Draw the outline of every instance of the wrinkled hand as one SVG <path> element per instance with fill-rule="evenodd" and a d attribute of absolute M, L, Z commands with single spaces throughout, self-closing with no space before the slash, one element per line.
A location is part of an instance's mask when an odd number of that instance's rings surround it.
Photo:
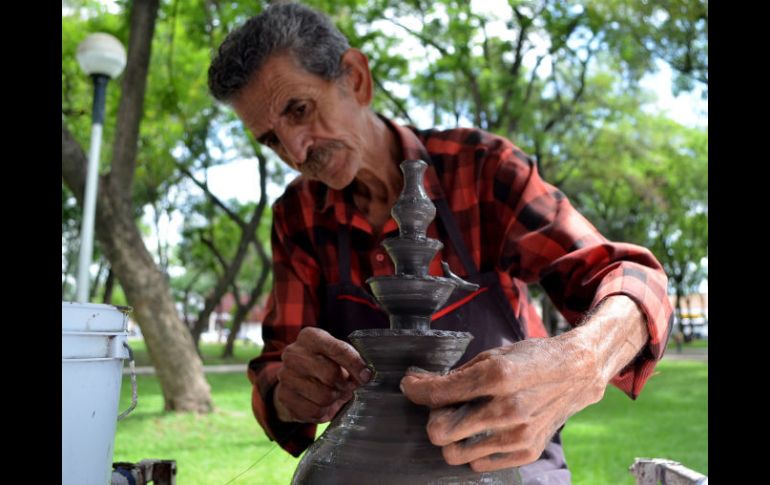
<path fill-rule="evenodd" d="M 282 355 L 283 364 L 277 375 L 278 381 L 273 397 L 279 420 L 286 422 L 293 421 L 311 423 L 323 423 L 331 420 L 343 405 L 351 399 L 353 390 L 371 379 L 372 374 L 356 350 L 349 344 L 335 338 L 325 331 L 314 327 L 306 327 L 301 330 L 296 341 L 286 347 Z"/>
<path fill-rule="evenodd" d="M 427 430 L 430 441 L 440 447 L 447 463 L 451 465 L 469 464 L 472 469 L 479 472 L 525 465 L 538 459 L 553 435 L 568 417 L 588 405 L 600 400 L 606 387 L 596 371 L 590 353 L 567 348 L 570 344 L 556 338 L 527 340 L 481 353 L 464 365 L 444 376 L 411 368 L 401 382 L 402 391 L 412 402 L 431 407 Z"/>

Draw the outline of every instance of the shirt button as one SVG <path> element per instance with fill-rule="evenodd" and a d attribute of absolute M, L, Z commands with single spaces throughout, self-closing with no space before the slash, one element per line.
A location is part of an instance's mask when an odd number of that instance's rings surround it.
<path fill-rule="evenodd" d="M 376 261 L 381 263 L 384 261 L 385 257 L 382 253 L 377 253 L 375 257 Z"/>

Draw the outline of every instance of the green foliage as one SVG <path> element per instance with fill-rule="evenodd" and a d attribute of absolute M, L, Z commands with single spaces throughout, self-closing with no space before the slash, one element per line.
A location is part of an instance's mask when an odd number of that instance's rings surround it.
<path fill-rule="evenodd" d="M 696 285 L 706 270 L 699 264 L 707 252 L 707 135 L 704 129 L 686 128 L 644 110 L 653 98 L 639 87 L 638 80 L 662 61 L 670 63 L 676 74 L 674 92 L 702 86 L 707 97 L 708 18 L 706 1 L 637 2 L 629 0 L 575 2 L 509 1 L 507 8 L 489 13 L 466 1 L 310 0 L 308 4 L 328 13 L 354 46 L 367 53 L 375 81 L 374 109 L 404 122 L 417 122 L 425 112 L 435 126 L 474 125 L 508 137 L 536 159 L 543 178 L 561 188 L 581 211 L 611 239 L 649 245 L 681 287 Z M 232 112 L 215 104 L 207 94 L 206 72 L 212 52 L 230 30 L 261 10 L 266 2 L 238 3 L 172 0 L 162 3 L 154 39 L 134 190 L 137 217 L 147 203 L 159 214 L 179 211 L 185 215 L 184 242 L 167 258 L 186 269 L 174 284 L 178 291 L 192 284 L 200 293 L 213 284 L 218 264 L 199 242 L 200 230 L 232 252 L 235 231 L 211 204 L 202 200 L 180 168 L 184 167 L 202 180 L 207 167 L 254 155 L 255 145 Z M 89 31 L 110 31 L 125 43 L 128 37 L 126 9 L 114 15 L 98 2 L 66 2 L 85 14 L 62 17 L 62 108 L 68 127 L 85 147 L 89 133 L 91 88 L 74 61 L 75 47 Z M 271 180 L 281 187 L 294 174 L 266 150 Z M 120 79 L 108 88 L 107 119 L 116 119 Z M 107 121 L 102 154 L 103 168 L 109 164 L 114 125 Z M 265 224 L 260 229 L 260 239 L 267 243 L 269 235 Z M 228 200 L 233 211 L 244 209 Z"/>
<path fill-rule="evenodd" d="M 143 234 L 149 237 L 153 228 L 140 220 L 145 206 L 149 204 L 157 221 L 178 211 L 199 222 L 203 215 L 203 226 L 212 223 L 205 220 L 215 213 L 208 202 L 202 203 L 180 167 L 190 170 L 200 177 L 201 171 L 253 151 L 241 131 L 230 147 L 220 143 L 218 132 L 234 120 L 232 113 L 221 110 L 207 93 L 207 70 L 211 53 L 231 27 L 257 12 L 246 8 L 202 1 L 184 2 L 175 0 L 161 3 L 154 35 L 133 186 L 133 199 L 136 218 Z M 108 13 L 99 2 L 72 2 L 77 9 L 73 14 L 62 16 L 62 112 L 67 125 L 86 151 L 90 134 L 90 104 L 92 95 L 90 81 L 83 75 L 75 59 L 76 46 L 91 32 L 100 31 L 111 33 L 127 46 L 128 7 L 120 3 L 121 11 L 115 14 Z M 101 154 L 102 172 L 109 171 L 122 76 L 109 84 L 104 135 Z M 185 264 L 189 258 L 159 244 L 153 249 L 161 268 L 165 269 L 170 261 Z M 212 286 L 214 280 L 206 275 L 195 274 L 196 266 L 192 265 L 180 279 L 194 280 L 201 292 Z M 229 237 L 226 226 L 210 229 L 219 239 Z M 266 241 L 270 233 L 260 228 L 261 237 Z M 63 220 L 71 220 L 71 214 L 63 214 Z M 223 155 L 216 153 L 219 148 Z"/>
<path fill-rule="evenodd" d="M 670 0 L 651 2 L 640 2 L 632 0 L 593 0 L 586 3 L 588 12 L 597 27 L 602 24 L 606 30 L 604 42 L 620 52 L 622 60 L 638 78 L 646 70 L 655 70 L 654 62 L 657 58 L 668 63 L 676 73 L 672 89 L 674 93 L 691 90 L 698 84 L 705 84 L 707 96 L 708 72 L 708 0 Z"/>
<path fill-rule="evenodd" d="M 189 288 L 191 299 L 201 302 L 216 284 L 217 279 L 224 271 L 221 261 L 208 243 L 212 244 L 225 262 L 231 261 L 235 255 L 241 235 L 241 228 L 230 218 L 215 209 L 209 200 L 200 199 L 184 210 L 189 212 L 183 224 L 182 233 L 183 237 L 175 252 L 179 265 L 187 269 L 184 274 L 172 279 L 172 286 L 180 301 L 185 289 Z M 248 292 L 258 279 L 262 264 L 253 246 L 250 244 L 247 254 L 236 282 Z M 242 204 L 234 199 L 225 202 L 242 220 L 247 221 L 253 212 L 256 204 L 252 203 Z M 272 217 L 271 209 L 266 208 L 257 230 L 257 238 L 262 241 L 269 241 Z M 266 248 L 269 255 L 269 243 Z"/>
<path fill-rule="evenodd" d="M 90 34 L 96 32 L 105 32 L 118 38 L 123 44 L 127 46 L 127 20 L 123 16 L 107 13 L 99 2 L 76 2 L 82 4 L 81 8 L 91 13 L 84 19 L 77 16 L 62 16 L 62 114 L 70 131 L 87 153 L 90 141 L 93 88 L 93 84 L 77 63 L 76 56 L 77 46 Z M 117 115 L 120 92 L 119 82 L 112 81 L 108 85 L 106 95 L 105 118 L 100 160 L 101 171 L 108 167 L 111 157 L 115 126 L 114 121 Z"/>

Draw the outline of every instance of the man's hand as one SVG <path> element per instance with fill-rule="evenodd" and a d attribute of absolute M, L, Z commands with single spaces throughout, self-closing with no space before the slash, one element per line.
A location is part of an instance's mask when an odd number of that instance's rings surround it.
<path fill-rule="evenodd" d="M 595 315 L 582 326 L 557 337 L 545 339 L 531 339 L 481 353 L 469 362 L 445 376 L 410 370 L 401 381 L 402 391 L 410 401 L 431 407 L 427 430 L 430 441 L 441 448 L 446 462 L 452 465 L 469 464 L 473 470 L 481 472 L 528 464 L 538 459 L 553 435 L 568 417 L 602 398 L 609 380 L 634 358 L 648 338 L 644 318 L 632 300 L 620 296 L 608 298 Z"/>
<path fill-rule="evenodd" d="M 372 374 L 356 350 L 349 344 L 333 337 L 326 331 L 312 327 L 306 327 L 301 330 L 296 341 L 286 347 L 282 355 L 283 364 L 277 375 L 278 383 L 274 391 L 273 400 L 280 420 L 286 422 L 294 421 L 310 423 L 321 423 L 330 421 L 343 405 L 351 399 L 353 390 L 371 379 Z"/>

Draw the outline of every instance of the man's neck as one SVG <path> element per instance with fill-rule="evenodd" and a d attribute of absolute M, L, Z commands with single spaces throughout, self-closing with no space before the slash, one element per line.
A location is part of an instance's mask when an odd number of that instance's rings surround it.
<path fill-rule="evenodd" d="M 403 178 L 398 165 L 400 161 L 402 149 L 396 135 L 384 121 L 377 116 L 373 111 L 368 118 L 370 136 L 368 148 L 364 154 L 363 165 L 359 171 L 353 183 L 353 191 L 354 201 L 359 210 L 363 213 L 377 233 L 390 217 L 390 211 L 401 191 L 403 184 Z"/>

